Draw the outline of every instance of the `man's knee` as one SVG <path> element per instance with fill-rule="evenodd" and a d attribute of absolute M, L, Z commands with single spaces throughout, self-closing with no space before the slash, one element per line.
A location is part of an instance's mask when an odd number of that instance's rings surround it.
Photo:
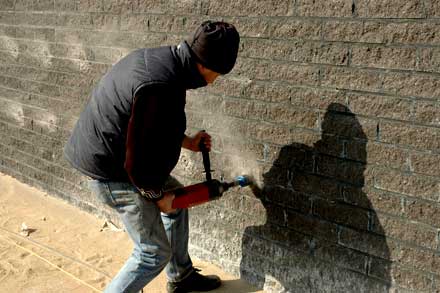
<path fill-rule="evenodd" d="M 172 252 L 170 247 L 168 246 L 163 246 L 159 248 L 156 248 L 152 250 L 147 247 L 143 247 L 139 249 L 137 249 L 136 253 L 139 260 L 143 265 L 150 266 L 159 267 L 163 268 L 167 265 L 171 258 Z"/>

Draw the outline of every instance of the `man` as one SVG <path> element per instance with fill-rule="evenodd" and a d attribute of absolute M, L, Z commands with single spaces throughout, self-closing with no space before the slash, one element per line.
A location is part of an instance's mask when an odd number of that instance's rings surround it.
<path fill-rule="evenodd" d="M 188 252 L 188 210 L 172 210 L 173 193 L 163 191 L 170 174 L 179 159 L 181 147 L 198 152 L 200 139 L 204 138 L 206 148 L 211 149 L 211 136 L 201 131 L 193 136 L 185 136 L 186 122 L 184 109 L 186 90 L 202 87 L 213 82 L 219 75 L 229 73 L 235 64 L 239 43 L 239 35 L 234 26 L 224 22 L 206 21 L 200 25 L 190 39 L 174 46 L 136 50 L 119 61 L 100 81 L 94 90 L 91 98 L 81 115 L 64 150 L 67 160 L 77 169 L 91 178 L 90 187 L 99 198 L 118 212 L 127 232 L 135 244 L 133 253 L 116 276 L 107 287 L 105 292 L 138 292 L 166 266 L 168 279 L 167 292 L 209 291 L 221 285 L 218 276 L 202 276 L 193 267 Z"/>

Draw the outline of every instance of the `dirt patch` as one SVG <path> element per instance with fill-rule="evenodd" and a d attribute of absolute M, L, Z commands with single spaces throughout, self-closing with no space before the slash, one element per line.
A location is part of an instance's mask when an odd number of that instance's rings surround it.
<path fill-rule="evenodd" d="M 0 174 L 0 292 L 100 292 L 117 272 L 130 254 L 132 249 L 132 244 L 125 232 L 114 229 L 109 225 L 103 229 L 105 221 L 72 206 L 59 199 L 52 197 L 37 189 L 21 183 L 11 177 Z M 223 286 L 214 292 L 258 292 L 244 282 L 224 273 L 216 267 L 195 259 L 195 265 L 208 274 L 218 274 L 225 281 Z M 145 288 L 143 292 L 165 292 L 166 277 L 163 273 Z"/>

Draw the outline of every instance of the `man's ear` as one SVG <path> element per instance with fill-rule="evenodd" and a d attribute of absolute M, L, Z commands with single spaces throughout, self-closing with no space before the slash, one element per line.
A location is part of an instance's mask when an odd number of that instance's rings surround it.
<path fill-rule="evenodd" d="M 214 82 L 215 80 L 220 74 L 213 71 L 207 68 L 201 64 L 200 63 L 196 63 L 198 69 L 200 74 L 201 74 L 207 83 L 210 84 Z"/>

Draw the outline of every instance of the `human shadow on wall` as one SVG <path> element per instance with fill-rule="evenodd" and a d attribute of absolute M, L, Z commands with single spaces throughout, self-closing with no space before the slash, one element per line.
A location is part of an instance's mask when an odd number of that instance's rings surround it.
<path fill-rule="evenodd" d="M 327 108 L 321 127 L 321 139 L 312 146 L 296 143 L 284 146 L 268 172 L 263 175 L 263 187 L 252 187 L 253 194 L 260 199 L 266 210 L 266 221 L 264 225 L 246 227 L 242 242 L 242 257 L 240 268 L 242 277 L 261 288 L 266 288 L 276 292 L 388 292 L 390 287 L 390 254 L 383 229 L 368 197 L 364 192 L 365 179 L 364 175 L 367 159 L 366 145 L 367 137 L 355 115 L 345 105 L 334 103 Z"/>

